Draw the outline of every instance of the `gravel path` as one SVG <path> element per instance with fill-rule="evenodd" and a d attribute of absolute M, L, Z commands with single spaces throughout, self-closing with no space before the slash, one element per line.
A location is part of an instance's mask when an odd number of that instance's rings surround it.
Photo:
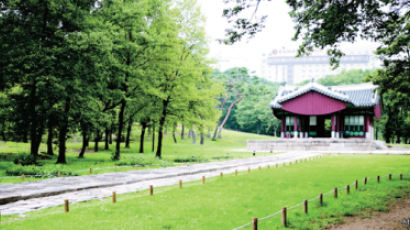
<path fill-rule="evenodd" d="M 269 165 L 279 164 L 321 155 L 321 153 L 315 152 L 291 152 L 272 156 L 233 160 L 221 162 L 215 162 L 183 166 L 154 169 L 92 175 L 87 176 L 67 177 L 53 178 L 40 181 L 11 184 L 0 184 L 0 210 L 2 215 L 21 213 L 61 205 L 63 200 L 67 199 L 72 203 L 95 199 L 99 199 L 111 196 L 114 190 L 117 194 L 133 192 L 147 189 L 151 184 L 155 187 L 177 184 L 181 180 L 185 182 L 196 180 L 200 180 L 203 176 L 207 177 L 218 176 L 220 172 L 227 173 L 232 173 L 236 170 L 240 171 L 244 171 L 251 168 L 263 167 Z"/>

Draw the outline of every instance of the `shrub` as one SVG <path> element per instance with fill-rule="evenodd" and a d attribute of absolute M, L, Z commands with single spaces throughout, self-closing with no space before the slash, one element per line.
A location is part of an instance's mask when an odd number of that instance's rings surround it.
<path fill-rule="evenodd" d="M 208 162 L 208 160 L 200 157 L 190 156 L 192 157 L 180 158 L 175 158 L 173 161 L 176 163 L 181 163 L 198 162 Z"/>
<path fill-rule="evenodd" d="M 164 166 L 168 166 L 172 165 L 172 164 L 166 161 L 155 158 L 149 157 L 129 157 L 125 159 L 123 159 L 115 163 L 115 165 L 120 166 L 124 166 L 128 165 L 131 166 L 138 165 L 143 167 L 148 166 L 157 165 Z"/>
<path fill-rule="evenodd" d="M 7 176 L 19 176 L 23 174 L 42 177 L 42 176 L 46 177 L 47 176 L 57 176 L 58 172 L 59 172 L 64 176 L 75 176 L 79 174 L 71 172 L 68 170 L 66 170 L 61 167 L 57 166 L 43 167 L 39 167 L 34 165 L 24 166 L 16 165 L 14 166 L 9 168 L 5 171 Z"/>
<path fill-rule="evenodd" d="M 19 164 L 24 166 L 27 165 L 42 165 L 38 162 L 37 162 L 34 156 L 30 154 L 28 155 L 22 154 L 15 158 L 13 162 L 16 164 Z"/>

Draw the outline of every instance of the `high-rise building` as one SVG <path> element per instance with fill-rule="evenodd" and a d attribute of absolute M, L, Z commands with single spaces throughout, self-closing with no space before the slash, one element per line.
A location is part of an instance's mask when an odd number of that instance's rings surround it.
<path fill-rule="evenodd" d="M 282 48 L 284 49 L 275 49 L 268 53 L 262 54 L 262 61 L 259 75 L 263 78 L 275 82 L 299 83 L 305 80 L 318 79 L 328 75 L 337 74 L 344 70 L 359 69 L 373 69 L 380 66 L 380 62 L 373 53 L 373 50 L 369 49 L 356 50 L 350 51 L 345 51 L 345 56 L 342 57 L 338 69 L 333 70 L 329 63 L 330 58 L 325 51 L 313 51 L 310 56 L 295 57 L 297 50 L 289 50 Z"/>

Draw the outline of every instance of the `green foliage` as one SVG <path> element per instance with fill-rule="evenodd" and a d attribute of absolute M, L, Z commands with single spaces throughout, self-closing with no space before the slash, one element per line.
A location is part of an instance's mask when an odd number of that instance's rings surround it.
<path fill-rule="evenodd" d="M 23 174 L 29 176 L 36 176 L 39 178 L 43 177 L 46 178 L 52 176 L 57 176 L 57 175 L 59 171 L 62 176 L 75 176 L 79 174 L 68 170 L 65 170 L 58 166 L 50 167 L 45 168 L 40 166 L 32 166 L 34 165 L 27 166 L 23 166 L 15 165 L 15 166 L 8 168 L 4 173 L 8 176 L 20 176 Z"/>
<path fill-rule="evenodd" d="M 175 158 L 173 161 L 176 163 L 196 163 L 194 162 L 199 163 L 208 162 L 208 160 L 206 159 L 204 159 L 200 157 L 194 156 L 190 156 L 192 157 L 179 158 Z"/>
<path fill-rule="evenodd" d="M 272 114 L 271 110 L 269 108 L 269 104 L 276 94 L 279 84 L 270 82 L 255 76 L 250 76 L 246 68 L 234 68 L 221 72 L 217 71 L 213 73 L 213 78 L 214 80 L 223 84 L 227 93 L 220 101 L 219 103 L 228 105 L 235 101 L 239 94 L 243 99 L 232 108 L 231 115 L 228 119 L 224 127 L 231 129 L 261 134 L 270 134 L 277 135 L 278 130 L 280 123 Z M 221 120 L 225 117 L 228 110 L 228 106 L 225 106 L 222 112 Z"/>
<path fill-rule="evenodd" d="M 320 84 L 327 86 L 345 85 L 358 84 L 363 83 L 366 79 L 367 76 L 375 72 L 374 70 L 359 70 L 361 69 L 356 70 L 343 71 L 339 74 L 335 75 L 329 75 L 316 81 Z"/>

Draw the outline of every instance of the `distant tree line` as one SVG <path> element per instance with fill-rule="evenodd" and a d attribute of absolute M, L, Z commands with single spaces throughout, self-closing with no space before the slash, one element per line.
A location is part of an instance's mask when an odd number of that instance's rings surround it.
<path fill-rule="evenodd" d="M 66 163 L 66 142 L 69 135 L 76 133 L 81 133 L 83 146 L 78 157 L 84 157 L 85 150 L 91 140 L 95 142 L 95 150 L 98 151 L 98 142 L 104 140 L 106 150 L 114 139 L 115 149 L 112 157 L 114 161 L 120 159 L 120 142 L 125 142 L 128 147 L 133 123 L 138 122 L 141 126 L 141 145 L 147 128 L 158 133 L 157 140 L 156 156 L 161 158 L 162 152 L 163 134 L 166 127 L 171 130 L 182 124 L 191 129 L 195 127 L 203 133 L 204 127 L 213 126 L 215 122 L 217 98 L 222 92 L 210 78 L 212 71 L 206 58 L 207 48 L 203 26 L 204 22 L 194 0 L 171 1 L 167 0 L 145 0 L 135 1 L 113 0 L 0 0 L 0 140 L 30 142 L 30 154 L 37 159 L 42 138 L 47 137 L 47 154 L 53 154 L 53 145 L 58 145 L 58 163 Z"/>

